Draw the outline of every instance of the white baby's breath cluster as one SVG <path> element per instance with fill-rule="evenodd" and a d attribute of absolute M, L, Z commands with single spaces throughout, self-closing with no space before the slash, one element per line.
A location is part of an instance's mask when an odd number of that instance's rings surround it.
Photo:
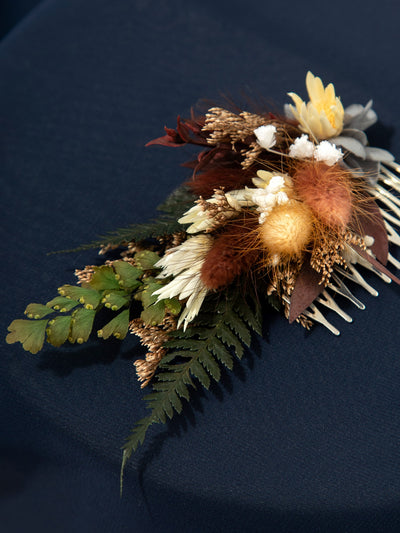
<path fill-rule="evenodd" d="M 343 152 L 332 143 L 326 140 L 322 141 L 316 145 L 308 139 L 308 135 L 304 134 L 300 137 L 296 138 L 293 144 L 289 147 L 289 156 L 299 159 L 304 159 L 313 158 L 317 161 L 323 162 L 330 166 L 334 165 L 343 158 Z"/>
<path fill-rule="evenodd" d="M 257 206 L 257 210 L 260 214 L 258 223 L 263 224 L 270 213 L 275 206 L 287 203 L 289 200 L 288 196 L 285 190 L 287 184 L 284 177 L 280 175 L 275 175 L 271 177 L 268 176 L 269 180 L 263 188 L 251 189 L 247 189 L 249 198 L 253 204 Z M 262 180 L 264 170 L 257 173 Z"/>
<path fill-rule="evenodd" d="M 317 161 L 325 162 L 329 166 L 333 165 L 340 161 L 343 157 L 343 153 L 340 148 L 338 148 L 332 143 L 328 141 L 321 141 L 315 148 L 314 156 Z"/>
<path fill-rule="evenodd" d="M 304 134 L 300 137 L 296 138 L 293 144 L 289 148 L 289 155 L 294 158 L 303 159 L 310 158 L 314 157 L 315 145 L 309 139 L 308 135 Z"/>
<path fill-rule="evenodd" d="M 261 147 L 267 150 L 273 147 L 276 143 L 276 127 L 270 124 L 268 125 L 264 125 L 257 128 L 254 131 L 255 137 L 256 135 L 257 142 Z"/>

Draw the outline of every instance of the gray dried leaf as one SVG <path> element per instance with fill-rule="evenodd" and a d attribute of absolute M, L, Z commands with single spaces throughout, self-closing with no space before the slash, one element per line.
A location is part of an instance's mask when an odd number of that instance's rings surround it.
<path fill-rule="evenodd" d="M 367 159 L 371 161 L 379 161 L 383 162 L 388 161 L 394 161 L 394 156 L 388 151 L 380 148 L 372 147 L 367 147 L 365 148 L 366 154 L 366 159 Z"/>
<path fill-rule="evenodd" d="M 377 116 L 375 112 L 372 108 L 373 101 L 371 99 L 364 107 L 360 104 L 353 104 L 349 106 L 345 109 L 345 113 L 344 122 L 345 126 L 355 129 L 364 130 L 374 124 L 377 120 Z"/>
<path fill-rule="evenodd" d="M 362 131 L 358 129 L 350 128 L 344 128 L 341 133 L 340 137 L 349 137 L 353 138 L 357 140 L 365 147 L 368 143 L 368 139 L 366 134 Z"/>
<path fill-rule="evenodd" d="M 366 159 L 366 152 L 364 146 L 358 140 L 354 138 L 341 135 L 330 140 L 336 145 L 342 147 L 346 150 L 350 152 L 356 156 L 362 159 Z"/>

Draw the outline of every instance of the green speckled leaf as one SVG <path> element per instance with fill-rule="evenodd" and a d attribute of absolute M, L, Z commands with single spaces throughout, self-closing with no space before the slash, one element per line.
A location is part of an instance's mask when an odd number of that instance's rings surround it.
<path fill-rule="evenodd" d="M 129 263 L 125 261 L 117 261 L 113 263 L 113 267 L 116 273 L 119 278 L 119 284 L 125 288 L 134 289 L 141 285 L 138 279 L 143 274 L 142 270 L 133 266 Z"/>
<path fill-rule="evenodd" d="M 106 307 L 114 311 L 118 310 L 125 305 L 129 304 L 130 299 L 130 295 L 123 291 L 117 291 L 104 294 L 102 301 Z"/>
<path fill-rule="evenodd" d="M 92 330 L 94 317 L 95 317 L 95 310 L 81 308 L 73 312 L 72 316 L 71 327 L 71 331 L 68 340 L 72 343 L 76 342 L 80 344 L 87 341 L 89 337 Z"/>
<path fill-rule="evenodd" d="M 95 309 L 99 305 L 101 296 L 100 293 L 95 290 L 90 289 L 77 286 L 68 285 L 64 285 L 58 289 L 61 296 L 64 296 L 72 299 L 82 304 L 89 309 Z"/>
<path fill-rule="evenodd" d="M 159 324 L 163 321 L 165 314 L 165 308 L 164 301 L 160 301 L 150 306 L 143 310 L 141 314 L 141 318 L 146 324 L 151 325 L 155 325 Z"/>
<path fill-rule="evenodd" d="M 144 250 L 135 254 L 135 261 L 139 268 L 143 270 L 150 270 L 155 268 L 154 266 L 156 262 L 160 259 L 159 255 L 154 252 L 148 250 Z"/>
<path fill-rule="evenodd" d="M 100 330 L 98 332 L 98 336 L 105 339 L 109 338 L 112 335 L 119 339 L 125 338 L 128 332 L 129 324 L 129 310 L 127 309 L 120 313 L 108 323 Z"/>
<path fill-rule="evenodd" d="M 79 302 L 76 301 L 62 296 L 58 296 L 53 299 L 46 304 L 47 307 L 51 307 L 56 310 L 60 312 L 67 312 L 71 310 L 78 305 Z"/>
<path fill-rule="evenodd" d="M 108 290 L 119 289 L 120 287 L 118 280 L 114 271 L 111 266 L 103 266 L 99 267 L 96 267 L 92 277 L 89 283 L 92 288 L 93 289 L 101 291 L 102 290 Z"/>
<path fill-rule="evenodd" d="M 68 316 L 58 316 L 52 320 L 49 321 L 47 329 L 47 341 L 52 345 L 56 347 L 60 346 L 67 341 L 70 333 L 71 321 L 72 320 L 71 316 L 67 315 Z"/>
<path fill-rule="evenodd" d="M 45 337 L 45 333 L 48 320 L 31 320 L 17 319 L 12 322 L 8 328 L 9 333 L 6 338 L 6 343 L 11 344 L 20 341 L 24 349 L 34 354 L 38 353 L 42 349 Z"/>
<path fill-rule="evenodd" d="M 179 314 L 181 310 L 181 305 L 178 299 L 174 298 L 172 299 L 167 299 L 163 300 L 164 303 L 167 309 L 175 316 Z"/>
<path fill-rule="evenodd" d="M 27 318 L 36 319 L 40 319 L 45 317 L 53 312 L 53 310 L 48 308 L 48 307 L 41 304 L 34 303 L 30 303 L 27 307 L 24 313 L 29 317 Z"/>
<path fill-rule="evenodd" d="M 140 294 L 141 294 L 141 298 L 144 309 L 145 308 L 149 307 L 151 305 L 156 303 L 158 298 L 158 295 L 154 295 L 153 293 L 157 290 L 161 288 L 161 282 L 151 281 L 145 284 L 144 289 Z"/>

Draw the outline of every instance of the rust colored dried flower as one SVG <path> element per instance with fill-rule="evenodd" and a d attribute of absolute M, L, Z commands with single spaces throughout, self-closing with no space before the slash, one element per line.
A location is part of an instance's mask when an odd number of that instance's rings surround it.
<path fill-rule="evenodd" d="M 298 166 L 293 177 L 294 187 L 298 195 L 311 209 L 318 218 L 325 224 L 330 227 L 337 227 L 344 228 L 349 224 L 352 212 L 352 199 L 351 174 L 338 165 L 329 166 L 323 162 L 311 161 L 305 161 Z"/>

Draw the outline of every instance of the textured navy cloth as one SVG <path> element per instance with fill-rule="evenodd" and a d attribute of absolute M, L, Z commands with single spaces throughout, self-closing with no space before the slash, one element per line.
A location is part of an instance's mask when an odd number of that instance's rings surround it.
<path fill-rule="evenodd" d="M 19 21 L 23 20 L 29 11 L 33 9 L 41 0 L 2 0 L 0 3 L 0 39 L 10 31 Z"/>
<path fill-rule="evenodd" d="M 122 344 L 114 341 L 57 349 L 49 347 L 34 357 L 19 346 L 2 344 L 0 363 L 0 532 L 194 532 L 395 532 L 400 530 L 400 426 L 399 287 L 366 276 L 381 294 L 375 299 L 360 288 L 354 293 L 368 305 L 364 312 L 346 307 L 355 320 L 351 325 L 329 315 L 342 332 L 338 339 L 318 325 L 309 333 L 271 312 L 264 317 L 264 338 L 256 339 L 241 363 L 206 394 L 199 391 L 182 415 L 166 426 L 152 428 L 144 444 L 127 465 L 123 498 L 119 498 L 120 447 L 136 421 L 146 413 L 132 361 L 144 352 L 133 335 Z M 381 122 L 369 131 L 370 144 L 391 150 L 400 159 L 399 64 L 398 7 L 394 2 L 322 3 L 237 2 L 137 0 L 48 0 L 42 2 L 4 38 L 0 46 L 2 151 L 1 159 L 2 273 L 1 323 L 4 335 L 9 321 L 22 316 L 27 303 L 49 301 L 63 283 L 75 283 L 73 268 L 99 263 L 95 250 L 63 255 L 45 255 L 51 251 L 74 247 L 110 230 L 154 217 L 156 207 L 189 173 L 179 165 L 196 152 L 190 149 L 143 148 L 147 141 L 162 134 L 164 124 L 174 128 L 176 115 L 189 116 L 191 106 L 200 98 L 217 99 L 222 92 L 240 100 L 244 92 L 257 101 L 261 96 L 279 109 L 287 101 L 286 90 L 305 95 L 304 81 L 307 69 L 333 83 L 345 106 L 372 99 Z"/>

